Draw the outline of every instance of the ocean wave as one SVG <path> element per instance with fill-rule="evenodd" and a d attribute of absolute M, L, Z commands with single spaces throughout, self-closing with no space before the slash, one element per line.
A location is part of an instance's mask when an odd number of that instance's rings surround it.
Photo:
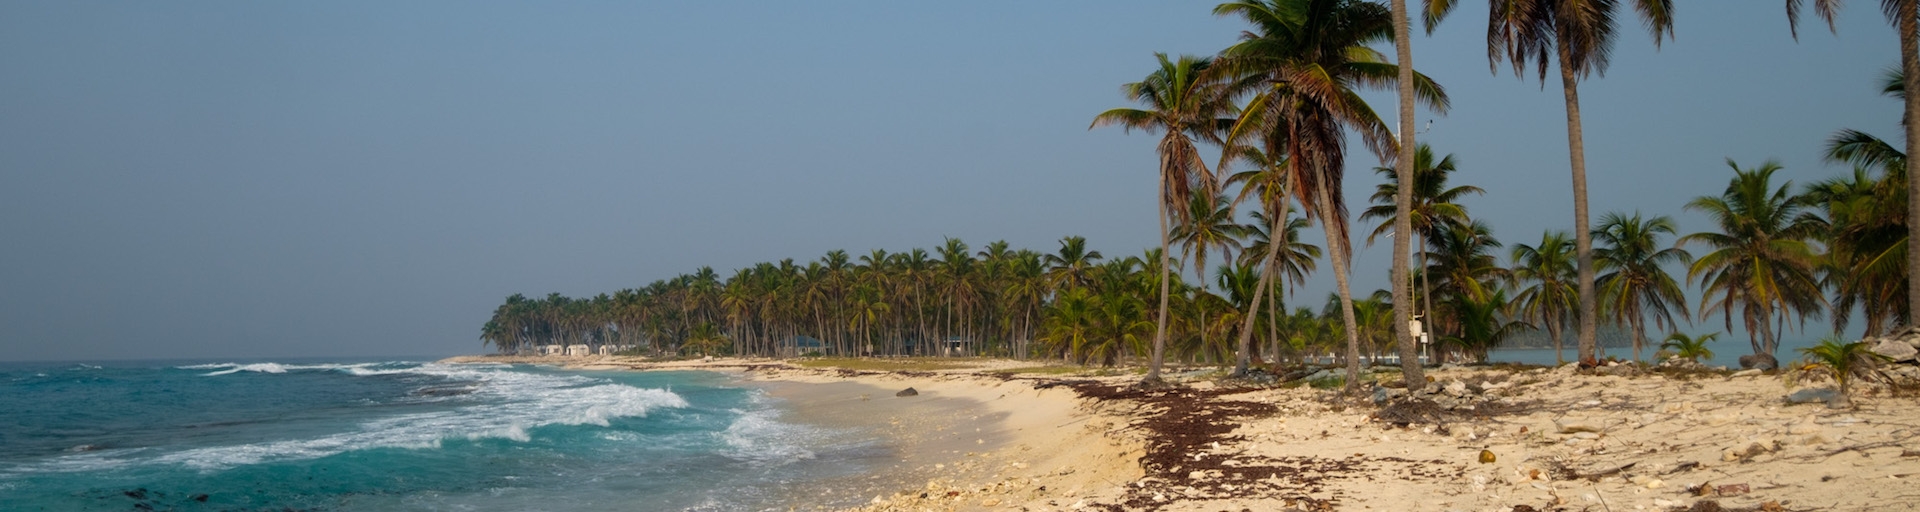
<path fill-rule="evenodd" d="M 782 465 L 814 458 L 816 453 L 806 448 L 808 440 L 818 437 L 819 432 L 814 428 L 780 421 L 781 410 L 766 405 L 770 399 L 757 390 L 750 400 L 758 407 L 752 410 L 734 411 L 741 414 L 733 420 L 725 430 L 714 434 L 728 447 L 720 453 L 727 457 L 761 465 Z"/>
<path fill-rule="evenodd" d="M 589 425 L 608 428 L 618 418 L 643 417 L 661 408 L 685 408 L 691 406 L 683 397 L 665 389 L 642 388 L 574 375 L 550 375 L 511 371 L 459 368 L 432 364 L 405 369 L 415 373 L 436 374 L 480 383 L 472 394 L 479 403 L 441 411 L 401 415 L 362 422 L 352 431 L 312 438 L 196 448 L 163 453 L 112 450 L 70 454 L 17 470 L 33 472 L 87 471 L 134 465 L 173 465 L 208 471 L 255 464 L 319 458 L 345 452 L 379 448 L 436 449 L 449 439 L 485 440 L 498 439 L 522 443 L 531 441 L 541 427 L 556 425 Z M 320 365 L 301 367 L 260 363 L 253 365 L 237 365 L 224 371 L 253 371 L 276 373 L 299 369 L 318 369 Z"/>
<path fill-rule="evenodd" d="M 246 372 L 269 374 L 280 374 L 296 371 L 339 371 L 357 375 L 366 375 L 407 372 L 405 368 L 393 370 L 374 370 L 370 368 L 406 365 L 413 363 L 387 362 L 345 364 L 285 364 L 270 362 L 244 364 L 236 363 L 223 363 L 180 366 L 174 368 L 186 370 L 217 370 L 202 375 L 207 376 L 218 376 Z"/>

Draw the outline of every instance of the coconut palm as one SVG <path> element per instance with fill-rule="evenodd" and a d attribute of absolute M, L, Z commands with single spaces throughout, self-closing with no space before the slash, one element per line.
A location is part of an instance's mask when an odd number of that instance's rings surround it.
<path fill-rule="evenodd" d="M 1844 331 L 1856 306 L 1863 313 L 1866 337 L 1875 337 L 1894 326 L 1907 324 L 1905 255 L 1907 236 L 1906 230 L 1905 181 L 1895 176 L 1872 176 L 1867 169 L 1856 167 L 1852 175 L 1823 181 L 1810 185 L 1801 197 L 1824 215 L 1823 226 L 1814 230 L 1825 234 L 1826 256 L 1819 259 L 1818 271 L 1822 274 L 1822 286 L 1833 290 L 1832 317 L 1836 331 Z"/>
<path fill-rule="evenodd" d="M 1484 189 L 1469 185 L 1447 187 L 1448 174 L 1456 171 L 1457 167 L 1451 153 L 1436 162 L 1431 147 L 1422 143 L 1415 152 L 1412 171 L 1412 186 L 1408 198 L 1401 199 L 1397 168 L 1376 167 L 1375 171 L 1387 178 L 1387 182 L 1378 185 L 1370 200 L 1375 204 L 1362 213 L 1360 220 L 1384 219 L 1368 236 L 1367 242 L 1370 247 L 1379 236 L 1397 233 L 1399 209 L 1405 204 L 1409 221 L 1407 229 L 1418 237 L 1413 243 L 1420 248 L 1419 268 L 1427 268 L 1427 240 L 1438 235 L 1451 224 L 1461 224 L 1469 222 L 1466 208 L 1457 202 L 1468 194 L 1485 194 Z M 1421 298 L 1427 311 L 1432 309 L 1431 289 L 1427 274 L 1422 273 Z"/>
<path fill-rule="evenodd" d="M 1521 290 L 1514 298 L 1518 316 L 1545 329 L 1553 341 L 1557 364 L 1564 364 L 1562 334 L 1578 305 L 1578 295 L 1574 283 L 1577 276 L 1574 259 L 1572 242 L 1564 231 L 1546 231 L 1538 245 L 1514 244 L 1511 251 L 1512 271 L 1517 281 L 1533 284 Z"/>
<path fill-rule="evenodd" d="M 1872 351 L 1869 342 L 1862 341 L 1847 343 L 1831 337 L 1823 339 L 1818 345 L 1799 349 L 1805 362 L 1802 370 L 1815 370 L 1826 374 L 1835 380 L 1838 385 L 1842 404 L 1850 404 L 1850 384 L 1857 378 L 1886 378 L 1878 369 L 1888 358 Z"/>
<path fill-rule="evenodd" d="M 1899 91 L 1920 90 L 1920 0 L 1881 0 L 1881 10 L 1895 26 L 1900 44 Z M 1920 161 L 1910 160 L 1904 162 L 1907 199 L 1908 238 L 1920 238 Z M 1920 131 L 1911 124 L 1920 117 L 1920 96 L 1900 93 L 1904 106 L 1902 123 L 1906 131 L 1905 154 L 1913 154 L 1920 149 Z M 1906 317 L 1910 319 L 1920 318 L 1920 286 L 1913 286 L 1910 281 L 1920 274 L 1920 251 L 1907 251 L 1906 260 L 1908 280 Z M 1838 0 L 1813 0 L 1812 5 L 1817 16 L 1828 22 L 1830 30 L 1837 30 L 1833 20 L 1842 3 Z M 1791 30 L 1797 39 L 1797 25 L 1803 0 L 1786 0 L 1786 8 Z"/>
<path fill-rule="evenodd" d="M 1324 227 L 1338 291 L 1342 298 L 1343 323 L 1354 325 L 1350 284 L 1350 236 L 1342 189 L 1345 160 L 1345 133 L 1355 131 L 1373 152 L 1385 158 L 1394 154 L 1394 142 L 1384 122 L 1356 93 L 1353 86 L 1382 86 L 1399 80 L 1400 70 L 1367 45 L 1393 37 L 1391 13 L 1378 4 L 1356 0 L 1245 0 L 1221 4 L 1214 9 L 1216 15 L 1240 17 L 1254 26 L 1237 43 L 1222 52 L 1223 67 L 1252 98 L 1227 140 L 1256 140 L 1269 155 L 1286 155 L 1291 189 L 1298 192 L 1303 207 Z M 1446 105 L 1445 93 L 1424 76 L 1413 74 L 1413 89 L 1420 98 L 1441 109 Z M 1358 388 L 1358 339 L 1351 327 L 1347 329 L 1348 392 Z"/>
<path fill-rule="evenodd" d="M 1697 362 L 1702 359 L 1711 359 L 1715 354 L 1706 345 L 1719 337 L 1720 333 L 1711 333 L 1694 336 L 1690 336 L 1681 332 L 1672 332 L 1662 343 L 1660 348 L 1664 350 L 1672 350 L 1675 356 Z"/>
<path fill-rule="evenodd" d="M 1507 309 L 1510 303 L 1503 288 L 1494 288 L 1482 298 L 1474 298 L 1470 296 L 1456 296 L 1452 298 L 1454 315 L 1458 324 L 1456 334 L 1443 340 L 1475 360 L 1484 361 L 1491 350 L 1513 335 L 1531 327 L 1523 322 L 1514 319 Z"/>
<path fill-rule="evenodd" d="M 1610 211 L 1590 233 L 1601 243 L 1593 255 L 1604 273 L 1597 279 L 1604 307 L 1600 311 L 1628 327 L 1631 335 L 1634 360 L 1639 361 L 1645 341 L 1645 324 L 1650 316 L 1656 328 L 1669 331 L 1678 328 L 1671 311 L 1678 308 L 1682 319 L 1689 318 L 1684 292 L 1664 266 L 1670 264 L 1686 264 L 1691 261 L 1690 254 L 1677 244 L 1668 248 L 1661 248 L 1660 236 L 1676 236 L 1677 226 L 1667 215 L 1644 218 L 1637 212 L 1631 217 Z"/>
<path fill-rule="evenodd" d="M 1271 222 L 1265 212 L 1255 211 L 1251 215 L 1255 222 L 1248 229 L 1250 245 L 1242 254 L 1243 263 L 1250 263 L 1256 256 L 1264 260 L 1258 283 L 1248 307 L 1248 322 L 1243 326 L 1240 349 L 1243 354 L 1251 353 L 1252 318 L 1261 306 L 1260 302 L 1263 296 L 1271 296 L 1271 300 L 1266 301 L 1268 312 L 1269 338 L 1275 344 L 1274 353 L 1277 357 L 1280 352 L 1279 322 L 1275 321 L 1285 309 L 1281 280 L 1287 281 L 1296 287 L 1304 283 L 1307 274 L 1315 270 L 1315 262 L 1321 255 L 1320 247 L 1300 240 L 1300 231 L 1309 226 L 1306 219 L 1292 216 L 1284 223 Z M 1244 354 L 1237 363 L 1236 370 L 1244 374 L 1245 369 L 1237 365 L 1250 363 Z M 1281 235 L 1275 237 L 1266 225 L 1280 226 Z"/>
<path fill-rule="evenodd" d="M 1771 160 L 1755 168 L 1741 169 L 1731 158 L 1727 162 L 1735 174 L 1721 196 L 1699 196 L 1688 203 L 1686 209 L 1705 213 L 1721 231 L 1696 233 L 1680 238 L 1680 243 L 1702 242 L 1712 248 L 1689 267 L 1688 279 L 1698 281 L 1703 290 L 1701 311 L 1719 310 L 1730 331 L 1736 306 L 1740 311 L 1755 354 L 1773 356 L 1779 344 L 1774 319 L 1784 328 L 1787 315 L 1797 316 L 1801 321 L 1821 313 L 1825 306 L 1815 267 L 1819 257 L 1812 241 L 1821 226 L 1803 211 L 1809 209 L 1804 198 L 1791 195 L 1791 182 L 1774 187 L 1770 178 L 1783 167 Z"/>
<path fill-rule="evenodd" d="M 1218 127 L 1236 111 L 1231 98 L 1217 82 L 1205 79 L 1213 60 L 1185 55 L 1171 61 L 1165 54 L 1155 54 L 1160 67 L 1141 81 L 1122 85 L 1122 93 L 1130 100 L 1145 105 L 1145 109 L 1125 108 L 1110 109 L 1096 116 L 1089 128 L 1117 124 L 1127 131 L 1138 130 L 1162 132 L 1162 138 L 1158 146 L 1160 234 L 1162 238 L 1161 283 L 1159 316 L 1150 365 L 1144 383 L 1159 383 L 1166 341 L 1170 262 L 1169 214 L 1180 216 L 1180 221 L 1187 221 L 1184 208 L 1196 189 L 1210 196 L 1217 192 L 1217 182 L 1195 146 L 1195 138 L 1217 142 Z"/>
<path fill-rule="evenodd" d="M 1273 278 L 1278 270 L 1278 263 L 1285 244 L 1290 243 L 1284 235 L 1282 244 L 1274 245 L 1265 244 L 1272 239 L 1269 233 L 1282 232 L 1291 235 L 1291 224 L 1281 225 L 1290 218 L 1291 200 L 1288 195 L 1287 185 L 1289 178 L 1286 173 L 1288 167 L 1283 160 L 1267 153 L 1258 147 L 1241 147 L 1237 156 L 1251 165 L 1253 169 L 1235 174 L 1227 180 L 1229 184 L 1242 184 L 1236 203 L 1256 199 L 1261 208 L 1253 212 L 1255 223 L 1246 228 L 1255 243 L 1242 254 L 1242 260 L 1257 256 L 1262 262 L 1260 277 L 1249 301 L 1240 334 L 1236 364 L 1231 376 L 1245 376 L 1252 361 L 1251 339 L 1254 321 L 1263 300 L 1274 283 Z M 1269 321 L 1270 331 L 1277 347 L 1278 340 L 1276 322 Z M 1268 304 L 1277 304 L 1280 298 L 1276 295 Z M 1297 266 L 1293 277 L 1302 277 Z M 1277 313 L 1280 307 L 1269 307 Z"/>
<path fill-rule="evenodd" d="M 1574 210 L 1575 244 L 1577 267 L 1577 287 L 1580 298 L 1578 335 L 1580 360 L 1585 365 L 1595 364 L 1597 322 L 1594 255 L 1591 238 L 1585 227 L 1589 225 L 1584 144 L 1577 83 L 1596 74 L 1604 75 L 1611 59 L 1619 0 L 1499 0 L 1490 2 L 1487 47 L 1490 67 L 1497 71 L 1503 61 L 1510 63 L 1516 76 L 1524 77 L 1530 65 L 1537 68 L 1539 79 L 1545 83 L 1550 56 L 1558 65 L 1567 118 Z M 1673 0 L 1627 0 L 1650 32 L 1656 46 L 1673 36 Z M 1425 15 L 1429 31 L 1457 6 L 1456 0 L 1429 0 Z"/>
<path fill-rule="evenodd" d="M 1104 257 L 1099 251 L 1091 251 L 1086 248 L 1086 238 L 1078 236 L 1069 236 L 1061 239 L 1058 253 L 1044 255 L 1049 285 L 1055 288 L 1080 287 L 1090 284 L 1087 272 Z"/>
<path fill-rule="evenodd" d="M 1827 161 L 1854 165 L 1854 175 L 1812 184 L 1802 196 L 1825 213 L 1828 255 L 1821 266 L 1823 285 L 1834 289 L 1833 318 L 1836 331 L 1844 330 L 1856 306 L 1863 312 L 1866 337 L 1872 337 L 1896 325 L 1910 325 L 1908 298 L 1908 210 L 1905 154 L 1877 137 L 1854 130 L 1841 130 L 1828 141 Z M 1897 69 L 1888 73 L 1883 93 L 1902 99 L 1904 78 Z M 1877 168 L 1879 176 L 1869 174 Z"/>
<path fill-rule="evenodd" d="M 1216 248 L 1221 251 L 1223 259 L 1232 260 L 1233 251 L 1242 248 L 1240 240 L 1244 235 L 1244 227 L 1236 221 L 1232 203 L 1224 195 L 1203 195 L 1197 192 L 1188 202 L 1186 220 L 1174 227 L 1171 235 L 1174 242 L 1181 246 L 1193 263 L 1197 282 L 1204 283 L 1206 278 L 1204 274 L 1209 249 Z"/>

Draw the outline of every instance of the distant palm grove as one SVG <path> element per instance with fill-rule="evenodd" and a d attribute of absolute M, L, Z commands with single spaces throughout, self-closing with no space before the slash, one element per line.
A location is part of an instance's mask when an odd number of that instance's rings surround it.
<path fill-rule="evenodd" d="M 1247 22 L 1240 41 L 1213 56 L 1154 56 L 1143 79 L 1120 87 L 1130 106 L 1094 114 L 1090 128 L 1113 127 L 1155 134 L 1157 174 L 1130 177 L 1155 184 L 1162 244 L 1137 254 L 1104 254 L 1073 235 L 1053 247 L 1013 248 L 1003 241 L 975 247 L 955 238 L 929 250 L 830 252 L 817 259 L 761 263 L 723 275 L 710 268 L 591 298 L 509 296 L 485 325 L 480 339 L 506 353 L 553 345 L 605 346 L 644 354 L 789 356 L 802 355 L 981 355 L 1049 359 L 1094 365 L 1146 364 L 1152 382 L 1166 359 L 1235 366 L 1316 358 L 1344 363 L 1352 373 L 1362 361 L 1399 355 L 1410 382 L 1420 382 L 1417 354 L 1440 360 L 1477 360 L 1518 332 L 1543 332 L 1561 352 L 1564 340 L 1583 364 L 1595 364 L 1600 327 L 1625 332 L 1635 361 L 1661 339 L 1706 340 L 1680 331 L 1716 316 L 1719 330 L 1744 329 L 1751 353 L 1772 357 L 1786 333 L 1863 326 L 1870 336 L 1912 322 L 1918 289 L 1908 285 L 1920 255 L 1906 249 L 1920 211 L 1915 163 L 1905 157 L 1920 141 L 1909 125 L 1901 148 L 1871 134 L 1841 128 L 1827 143 L 1826 161 L 1852 166 L 1850 173 L 1806 185 L 1783 180 L 1778 163 L 1727 160 L 1727 186 L 1673 207 L 1705 216 L 1712 224 L 1688 230 L 1658 212 L 1609 211 L 1589 220 L 1577 86 L 1606 70 L 1620 10 L 1632 9 L 1657 44 L 1674 36 L 1672 0 L 1519 0 L 1489 5 L 1489 64 L 1546 80 L 1554 70 L 1566 100 L 1573 213 L 1567 228 L 1500 240 L 1492 225 L 1471 215 L 1468 205 L 1485 191 L 1473 185 L 1473 162 L 1414 142 L 1414 104 L 1442 113 L 1450 106 L 1444 88 L 1408 66 L 1412 14 L 1403 0 L 1247 0 L 1220 4 L 1213 13 Z M 1904 104 L 1904 121 L 1920 117 L 1920 102 L 1904 93 L 1916 87 L 1916 0 L 1881 0 L 1902 41 L 1901 60 L 1877 91 Z M 1354 222 L 1366 233 L 1366 245 L 1385 239 L 1394 245 L 1392 289 L 1355 294 L 1349 287 Z M 1355 217 L 1343 202 L 1350 134 L 1381 163 L 1369 204 Z M 1395 129 L 1357 95 L 1359 88 L 1394 88 L 1400 95 Z M 1336 292 L 1327 297 L 1297 297 L 1289 291 L 1321 271 L 1335 277 Z M 1418 13 L 1429 31 L 1458 6 L 1451 0 L 1427 0 Z M 1831 24 L 1840 2 L 1813 0 L 1813 13 Z M 1803 1 L 1784 1 L 1796 37 Z M 1308 226 L 1320 226 L 1325 240 L 1301 240 Z M 1395 59 L 1372 47 L 1392 43 Z"/>

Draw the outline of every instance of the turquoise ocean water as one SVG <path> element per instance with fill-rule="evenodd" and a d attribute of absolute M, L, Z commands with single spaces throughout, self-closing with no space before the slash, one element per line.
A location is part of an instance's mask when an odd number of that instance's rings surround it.
<path fill-rule="evenodd" d="M 803 493 L 808 503 L 823 504 L 818 485 L 864 474 L 889 456 L 869 433 L 785 422 L 779 401 L 708 372 L 572 372 L 520 365 L 456 365 L 402 361 L 358 362 L 246 362 L 0 363 L 0 509 L 12 511 L 157 510 L 519 511 L 524 510 L 783 510 Z"/>

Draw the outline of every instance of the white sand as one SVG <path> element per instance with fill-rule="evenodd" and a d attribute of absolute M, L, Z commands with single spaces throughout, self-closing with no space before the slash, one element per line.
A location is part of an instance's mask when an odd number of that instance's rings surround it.
<path fill-rule="evenodd" d="M 1274 388 L 1178 399 L 1198 404 L 1187 420 L 1222 426 L 1217 441 L 1177 455 L 1195 461 L 1185 467 L 1142 469 L 1141 461 L 1162 439 L 1143 420 L 1158 418 L 1165 405 L 1142 406 L 1137 400 L 1084 400 L 1069 388 L 1034 389 L 1039 380 L 1003 380 L 974 369 L 905 376 L 796 369 L 770 361 L 719 360 L 655 365 L 603 359 L 564 359 L 583 368 L 741 369 L 745 365 L 770 365 L 743 374 L 796 404 L 806 421 L 884 421 L 902 444 L 897 491 L 876 497 L 868 510 L 1368 510 L 1653 510 L 1684 509 L 1706 499 L 1733 510 L 1920 510 L 1920 406 L 1914 398 L 1861 397 L 1853 410 L 1783 403 L 1791 388 L 1778 376 L 1709 377 L 1683 381 L 1655 375 L 1628 377 L 1581 375 L 1565 370 L 1452 370 L 1432 372 L 1437 382 L 1498 380 L 1485 395 L 1519 413 L 1451 422 L 1443 430 L 1426 425 L 1398 428 L 1372 418 L 1379 409 L 1362 400 L 1339 405 L 1323 390 Z M 1244 405 L 1272 410 L 1235 418 L 1228 411 Z M 912 386 L 919 397 L 895 398 L 892 392 Z M 1030 366 L 1032 362 L 991 362 L 984 367 Z M 1476 461 L 1482 449 L 1497 456 L 1493 464 Z M 1630 464 L 1604 477 L 1580 478 Z M 1203 395 L 1212 382 L 1191 382 Z M 1688 487 L 1708 486 L 1704 496 Z"/>

